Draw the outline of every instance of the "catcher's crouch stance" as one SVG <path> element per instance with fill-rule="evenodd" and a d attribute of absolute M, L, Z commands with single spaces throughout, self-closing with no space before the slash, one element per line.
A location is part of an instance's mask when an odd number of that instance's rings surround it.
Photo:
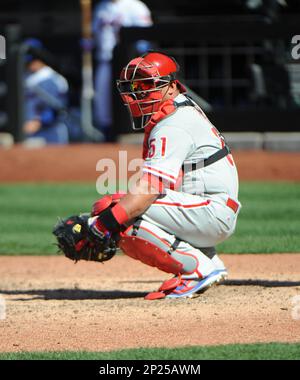
<path fill-rule="evenodd" d="M 91 217 L 72 217 L 58 224 L 54 231 L 60 246 L 67 256 L 74 259 L 89 259 L 99 261 L 107 260 L 113 256 L 118 245 L 127 255 L 175 276 L 164 282 L 156 292 L 147 295 L 146 299 L 189 297 L 226 277 L 227 271 L 223 263 L 216 254 L 214 246 L 228 238 L 234 231 L 240 206 L 238 199 L 238 178 L 236 168 L 230 151 L 223 138 L 194 101 L 186 95 L 186 89 L 175 77 L 180 68 L 173 58 L 159 52 L 152 51 L 130 61 L 121 73 L 121 77 L 117 84 L 124 104 L 128 107 L 134 128 L 143 128 L 145 133 L 143 148 L 143 176 L 129 194 L 106 196 L 94 204 Z"/>

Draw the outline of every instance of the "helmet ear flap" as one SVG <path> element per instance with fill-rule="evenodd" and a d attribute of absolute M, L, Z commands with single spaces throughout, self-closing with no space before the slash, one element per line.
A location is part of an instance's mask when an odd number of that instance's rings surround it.
<path fill-rule="evenodd" d="M 176 67 L 176 72 L 179 72 L 180 70 L 180 66 L 176 59 L 172 56 L 168 55 L 169 58 L 175 63 Z"/>

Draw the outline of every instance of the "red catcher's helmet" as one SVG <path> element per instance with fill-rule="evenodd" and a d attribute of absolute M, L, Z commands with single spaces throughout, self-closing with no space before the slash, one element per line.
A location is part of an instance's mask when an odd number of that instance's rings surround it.
<path fill-rule="evenodd" d="M 116 82 L 123 101 L 129 110 L 133 125 L 133 129 L 141 129 L 146 127 L 151 120 L 151 117 L 158 111 L 163 100 L 162 95 L 160 90 L 172 82 L 176 83 L 180 92 L 186 92 L 185 87 L 176 79 L 176 75 L 179 71 L 179 66 L 174 58 L 162 53 L 153 51 L 146 53 L 140 57 L 132 59 L 122 71 L 120 76 L 120 80 Z"/>

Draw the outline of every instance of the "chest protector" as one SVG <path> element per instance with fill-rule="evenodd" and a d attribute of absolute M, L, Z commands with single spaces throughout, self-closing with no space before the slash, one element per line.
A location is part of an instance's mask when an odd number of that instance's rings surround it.
<path fill-rule="evenodd" d="M 172 99 L 168 100 L 164 102 L 156 113 L 152 116 L 150 121 L 145 129 L 143 145 L 143 158 L 144 160 L 148 157 L 149 147 L 148 142 L 151 132 L 156 125 L 162 120 L 166 117 L 172 114 L 180 107 L 191 106 L 195 108 L 200 113 L 205 117 L 200 107 L 189 97 L 185 95 L 187 100 L 183 102 L 177 102 Z M 200 162 L 202 167 L 206 167 L 216 162 L 230 154 L 230 149 L 226 143 L 224 145 L 224 146 L 212 155 L 205 159 L 199 162 L 194 162 L 187 170 L 186 168 L 184 172 L 198 170 Z M 221 136 L 224 141 L 225 143 L 225 138 Z"/>

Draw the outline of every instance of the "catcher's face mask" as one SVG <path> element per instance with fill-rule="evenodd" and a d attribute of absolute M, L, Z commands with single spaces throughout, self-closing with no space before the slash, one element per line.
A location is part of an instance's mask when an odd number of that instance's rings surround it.
<path fill-rule="evenodd" d="M 163 89 L 173 81 L 176 82 L 181 92 L 187 91 L 182 84 L 175 79 L 175 73 L 179 70 L 179 66 L 174 59 L 161 53 L 157 53 L 153 52 L 132 60 L 128 64 L 121 72 L 120 80 L 117 81 L 118 90 L 125 105 L 128 109 L 131 117 L 133 129 L 137 130 L 145 128 L 150 122 L 153 115 L 158 112 L 161 104 L 164 100 L 164 93 Z"/>

